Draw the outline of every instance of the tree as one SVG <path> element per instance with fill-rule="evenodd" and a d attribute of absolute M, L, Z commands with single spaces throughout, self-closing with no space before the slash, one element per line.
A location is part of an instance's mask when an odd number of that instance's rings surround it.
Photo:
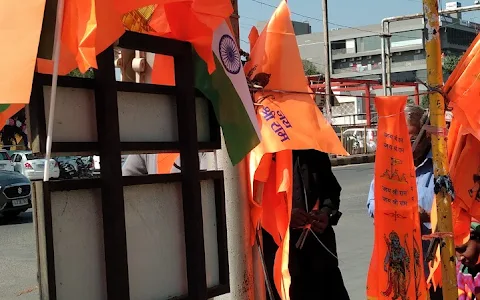
<path fill-rule="evenodd" d="M 306 75 L 317 75 L 320 73 L 317 68 L 315 64 L 312 62 L 308 60 L 302 60 L 304 71 Z"/>
<path fill-rule="evenodd" d="M 448 73 L 452 73 L 460 60 L 462 56 L 452 55 L 446 55 L 443 61 L 443 65 L 442 67 L 444 71 Z"/>
<path fill-rule="evenodd" d="M 93 69 L 91 69 L 87 70 L 84 74 L 81 73 L 78 68 L 72 71 L 68 74 L 66 75 L 71 77 L 88 78 L 93 79 L 94 77 L 94 73 Z"/>
<path fill-rule="evenodd" d="M 421 99 L 421 101 L 420 106 L 421 106 L 426 109 L 429 107 L 429 99 L 428 95 L 423 95 Z"/>

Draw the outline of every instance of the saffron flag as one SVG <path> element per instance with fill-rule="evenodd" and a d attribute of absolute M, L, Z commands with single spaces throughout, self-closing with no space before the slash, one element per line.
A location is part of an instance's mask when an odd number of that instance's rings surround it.
<path fill-rule="evenodd" d="M 227 24 L 223 22 L 215 31 L 211 41 L 210 50 L 214 55 L 215 68 L 213 73 L 209 73 L 208 64 L 198 55 L 194 54 L 195 80 L 195 87 L 199 90 L 209 99 L 213 106 L 218 121 L 221 126 L 230 158 L 234 165 L 241 161 L 260 141 L 260 132 L 247 82 L 245 77 L 238 47 Z M 168 85 L 174 85 L 174 76 L 172 71 L 173 59 L 166 56 L 156 56 L 152 76 L 152 83 Z"/>
<path fill-rule="evenodd" d="M 382 145 L 377 149 L 375 167 L 375 213 L 374 217 L 375 231 L 374 249 L 367 279 L 367 298 L 372 300 L 387 299 L 427 299 L 426 281 L 424 277 L 416 180 L 410 141 L 407 129 L 404 111 L 407 96 L 394 96 L 392 97 L 376 97 L 375 102 L 379 118 L 378 131 L 382 133 L 378 138 L 378 145 Z"/>
<path fill-rule="evenodd" d="M 170 174 L 174 165 L 175 161 L 180 157 L 180 153 L 161 153 L 157 154 L 157 174 Z"/>
<path fill-rule="evenodd" d="M 289 244 L 290 242 L 289 231 L 290 218 L 292 207 L 293 170 L 292 155 L 292 150 L 284 150 L 277 153 L 264 154 L 256 152 L 250 153 L 248 157 L 249 167 L 249 188 L 251 192 L 249 195 L 252 219 L 259 219 L 258 223 L 254 223 L 254 230 L 256 230 L 260 224 L 273 238 L 279 247 L 275 255 L 274 270 L 274 284 L 282 300 L 289 300 L 290 276 L 288 268 L 289 258 Z M 252 245 L 256 232 L 254 231 L 251 236 Z M 260 199 L 258 204 L 253 198 Z"/>
<path fill-rule="evenodd" d="M 190 42 L 193 46 L 196 52 L 208 66 L 208 73 L 213 73 L 217 66 L 212 51 L 214 32 L 232 15 L 233 9 L 231 1 L 225 0 L 163 0 L 161 5 L 157 6 L 149 22 L 150 27 L 154 30 L 156 35 L 169 38 Z"/>
<path fill-rule="evenodd" d="M 0 5 L 0 39 L 2 42 L 2 49 L 0 63 L 0 103 L 5 103 L 26 104 L 29 102 L 36 59 L 40 36 L 45 5 L 45 0 L 32 0 L 27 3 L 20 1 L 2 1 Z"/>
<path fill-rule="evenodd" d="M 312 92 L 305 77 L 303 66 L 290 17 L 290 12 L 285 1 L 282 1 L 269 22 L 257 40 L 250 54 L 250 60 L 246 63 L 245 68 L 248 78 L 252 83 L 263 87 L 266 90 L 256 92 L 254 98 L 257 108 L 257 117 L 260 124 L 262 137 L 266 142 L 259 145 L 256 150 L 266 153 L 272 153 L 288 149 L 294 150 L 305 149 L 313 149 L 324 152 L 340 155 L 348 155 L 332 127 L 326 120 L 315 103 Z"/>
<path fill-rule="evenodd" d="M 477 100 L 480 89 L 480 34 L 472 43 L 445 84 L 443 90 L 447 96 L 454 116 L 465 128 L 463 128 L 472 134 L 480 141 L 480 107 Z"/>
<path fill-rule="evenodd" d="M 288 268 L 289 246 L 289 228 L 291 213 L 293 166 L 291 150 L 312 149 L 342 155 L 348 155 L 332 128 L 326 121 L 314 101 L 306 80 L 290 16 L 290 12 L 286 2 L 282 1 L 259 37 L 253 30 L 250 36 L 251 44 L 250 61 L 244 66 L 248 79 L 252 84 L 264 87 L 264 91 L 255 92 L 254 98 L 257 108 L 257 120 L 260 125 L 262 141 L 249 155 L 249 195 L 253 228 L 260 226 L 270 233 L 279 247 L 276 254 L 274 265 L 274 279 L 277 290 L 283 300 L 289 299 L 290 276 Z M 255 231 L 250 241 L 254 241 Z"/>

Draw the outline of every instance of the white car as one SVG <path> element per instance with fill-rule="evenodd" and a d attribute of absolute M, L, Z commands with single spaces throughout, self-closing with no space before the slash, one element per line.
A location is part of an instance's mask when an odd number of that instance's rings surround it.
<path fill-rule="evenodd" d="M 22 174 L 31 180 L 42 180 L 44 176 L 44 170 L 46 161 L 43 157 L 28 151 L 23 152 L 15 152 L 12 156 L 11 161 L 12 159 L 14 171 L 18 172 Z M 60 172 L 58 164 L 54 159 L 50 159 L 49 165 L 50 177 L 55 179 L 59 177 Z"/>
<path fill-rule="evenodd" d="M 6 150 L 4 150 L 0 149 L 0 170 L 9 171 L 14 171 L 14 167 L 10 156 Z"/>
<path fill-rule="evenodd" d="M 375 153 L 377 146 L 377 135 L 378 133 L 376 128 L 357 128 L 352 128 L 345 130 L 342 134 L 344 139 L 344 143 L 350 140 L 353 142 L 353 149 L 347 149 L 353 152 L 349 154 L 357 154 L 364 153 L 365 149 L 365 144 L 366 142 L 367 149 L 366 153 Z M 365 132 L 367 136 L 365 138 Z"/>

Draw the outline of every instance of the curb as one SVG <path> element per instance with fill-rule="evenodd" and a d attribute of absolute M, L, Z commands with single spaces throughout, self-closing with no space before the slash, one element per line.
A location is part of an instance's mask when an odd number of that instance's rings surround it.
<path fill-rule="evenodd" d="M 333 158 L 330 159 L 332 167 L 335 166 L 340 166 L 356 164 L 371 163 L 375 162 L 375 154 L 366 154 L 364 155 L 355 155 L 343 157 L 339 157 Z"/>

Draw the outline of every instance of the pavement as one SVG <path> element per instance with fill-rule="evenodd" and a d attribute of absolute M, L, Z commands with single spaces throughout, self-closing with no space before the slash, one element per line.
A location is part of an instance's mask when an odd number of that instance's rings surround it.
<path fill-rule="evenodd" d="M 333 168 L 334 172 L 342 187 L 341 208 L 343 215 L 336 229 L 339 260 L 345 283 L 352 300 L 364 300 L 366 279 L 373 242 L 373 224 L 366 212 L 366 200 L 371 180 L 373 176 L 373 163 L 342 166 Z M 37 274 L 35 238 L 31 211 L 27 211 L 18 218 L 11 220 L 0 219 L 0 300 L 38 300 L 39 298 L 36 278 Z"/>

